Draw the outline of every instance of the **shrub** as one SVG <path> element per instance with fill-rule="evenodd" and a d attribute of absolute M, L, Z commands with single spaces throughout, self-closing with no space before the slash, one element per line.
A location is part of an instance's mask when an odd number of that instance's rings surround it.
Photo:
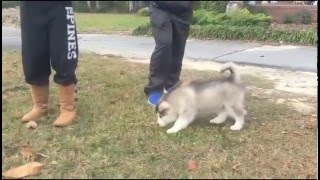
<path fill-rule="evenodd" d="M 200 7 L 205 10 L 210 11 L 214 11 L 220 13 L 224 13 L 226 11 L 226 7 L 228 3 L 228 1 L 201 1 L 200 3 Z"/>
<path fill-rule="evenodd" d="M 263 13 L 253 14 L 251 14 L 246 8 L 239 11 L 232 12 L 228 15 L 230 16 L 229 22 L 225 24 L 244 26 L 248 26 L 252 25 L 263 26 L 268 26 L 270 25 L 272 21 L 272 17 L 264 14 Z"/>
<path fill-rule="evenodd" d="M 260 14 L 258 13 L 266 14 L 267 16 L 267 14 L 266 10 L 262 7 L 249 5 L 250 4 L 245 3 L 244 6 L 244 7 L 248 9 L 250 13 L 255 14 Z"/>
<path fill-rule="evenodd" d="M 149 16 L 149 11 L 147 7 L 146 8 L 142 8 L 138 10 L 136 14 L 139 16 Z"/>
<path fill-rule="evenodd" d="M 261 41 L 268 42 L 275 42 L 277 43 L 281 41 L 285 43 L 292 43 L 306 45 L 316 45 L 318 40 L 317 33 L 317 28 L 302 30 L 298 29 L 290 29 L 292 30 L 282 29 L 284 30 L 263 27 L 259 26 L 237 26 L 215 25 L 208 25 L 206 26 L 194 25 L 191 26 L 189 35 L 193 38 L 204 39 L 241 40 Z M 148 36 L 152 35 L 152 28 L 150 24 L 145 24 L 147 25 L 140 26 L 133 31 L 132 35 L 139 36 L 144 35 L 148 35 Z"/>
<path fill-rule="evenodd" d="M 305 10 L 301 10 L 303 11 L 298 12 L 293 16 L 295 16 L 295 20 L 298 22 L 302 23 L 303 24 L 311 24 L 312 18 L 312 17 L 311 13 Z"/>
<path fill-rule="evenodd" d="M 272 17 L 262 13 L 254 14 L 250 13 L 247 9 L 243 9 L 239 11 L 235 11 L 228 14 L 226 13 L 218 13 L 213 11 L 209 12 L 204 10 L 200 10 L 194 11 L 193 19 L 192 20 L 192 24 L 197 25 L 219 25 L 224 24 L 222 25 L 239 26 L 249 26 L 253 25 L 262 26 L 268 26 L 270 25 L 272 21 Z"/>
<path fill-rule="evenodd" d="M 295 20 L 293 19 L 295 19 L 293 15 L 287 14 L 285 14 L 282 18 L 282 22 L 285 24 L 289 24 L 294 22 Z"/>
<path fill-rule="evenodd" d="M 133 30 L 132 35 L 137 36 L 143 36 L 141 35 L 151 36 L 152 34 L 152 27 L 150 23 L 146 23 L 148 24 L 142 25 L 138 27 Z"/>
<path fill-rule="evenodd" d="M 283 17 L 283 23 L 285 24 L 296 23 L 307 24 L 311 24 L 312 18 L 312 17 L 311 13 L 305 10 L 303 10 L 294 14 L 285 14 Z"/>

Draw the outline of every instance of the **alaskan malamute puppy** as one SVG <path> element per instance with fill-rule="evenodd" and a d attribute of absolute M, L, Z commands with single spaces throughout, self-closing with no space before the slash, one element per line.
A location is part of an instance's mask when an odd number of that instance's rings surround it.
<path fill-rule="evenodd" d="M 189 124 L 193 122 L 197 115 L 204 113 L 204 114 L 211 113 L 217 113 L 217 116 L 209 122 L 218 124 L 224 122 L 228 116 L 233 117 L 236 123 L 229 128 L 232 130 L 241 130 L 244 124 L 244 116 L 248 113 L 244 108 L 244 102 L 246 90 L 244 85 L 240 84 L 240 76 L 237 71 L 234 63 L 226 63 L 221 69 L 221 74 L 227 71 L 231 71 L 229 77 L 222 76 L 221 78 L 208 80 L 180 81 L 168 92 L 165 92 L 163 96 L 160 99 L 156 107 L 157 116 L 158 116 L 157 122 L 161 128 L 175 121 L 174 126 L 167 130 L 167 133 L 175 133 L 188 127 Z"/>

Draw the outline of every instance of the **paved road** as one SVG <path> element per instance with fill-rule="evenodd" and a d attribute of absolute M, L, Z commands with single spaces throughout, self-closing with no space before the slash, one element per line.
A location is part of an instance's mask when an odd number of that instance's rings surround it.
<path fill-rule="evenodd" d="M 191 39 L 187 42 L 185 54 L 185 59 L 193 59 L 206 60 L 220 62 L 225 62 L 229 61 L 246 64 L 251 64 L 261 66 L 266 66 L 280 68 L 286 68 L 296 70 L 300 70 L 313 72 L 317 72 L 317 47 L 291 46 L 287 45 L 279 46 L 270 46 L 257 43 L 251 43 L 236 41 L 231 41 L 209 40 L 208 41 L 196 40 Z M 99 54 L 107 54 L 120 55 L 126 57 L 145 58 L 149 58 L 155 45 L 153 38 L 147 37 L 137 37 L 121 35 L 106 35 L 84 34 L 79 34 L 79 47 L 81 52 L 93 52 Z M 20 50 L 21 46 L 20 35 L 19 29 L 7 27 L 2 27 L 2 50 Z"/>

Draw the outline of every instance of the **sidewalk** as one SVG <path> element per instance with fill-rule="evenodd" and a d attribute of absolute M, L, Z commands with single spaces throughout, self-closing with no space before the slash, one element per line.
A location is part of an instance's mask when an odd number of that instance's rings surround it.
<path fill-rule="evenodd" d="M 317 72 L 317 47 L 299 46 L 286 45 L 280 46 L 271 46 L 258 43 L 250 43 L 237 41 L 206 40 L 208 41 L 190 39 L 187 43 L 185 53 L 185 59 L 205 60 L 219 62 L 225 62 L 230 61 L 240 63 L 272 67 L 306 71 Z M 79 34 L 79 48 L 81 52 L 91 52 L 103 55 L 106 54 L 120 55 L 125 57 L 140 58 L 150 58 L 150 57 L 155 45 L 154 41 L 152 37 L 139 37 L 123 35 L 109 35 L 87 34 Z M 15 49 L 19 50 L 21 45 L 20 38 L 20 33 L 17 29 L 6 27 L 2 27 L 2 50 Z"/>

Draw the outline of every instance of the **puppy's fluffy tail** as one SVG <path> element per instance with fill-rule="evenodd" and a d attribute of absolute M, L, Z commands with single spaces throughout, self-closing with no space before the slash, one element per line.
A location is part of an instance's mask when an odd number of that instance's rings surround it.
<path fill-rule="evenodd" d="M 222 73 L 222 75 L 225 71 L 229 70 L 230 72 L 230 77 L 229 77 L 232 81 L 232 82 L 236 83 L 240 83 L 240 75 L 237 69 L 237 68 L 236 64 L 232 62 L 227 62 L 229 63 L 225 63 L 221 68 L 220 73 Z"/>

